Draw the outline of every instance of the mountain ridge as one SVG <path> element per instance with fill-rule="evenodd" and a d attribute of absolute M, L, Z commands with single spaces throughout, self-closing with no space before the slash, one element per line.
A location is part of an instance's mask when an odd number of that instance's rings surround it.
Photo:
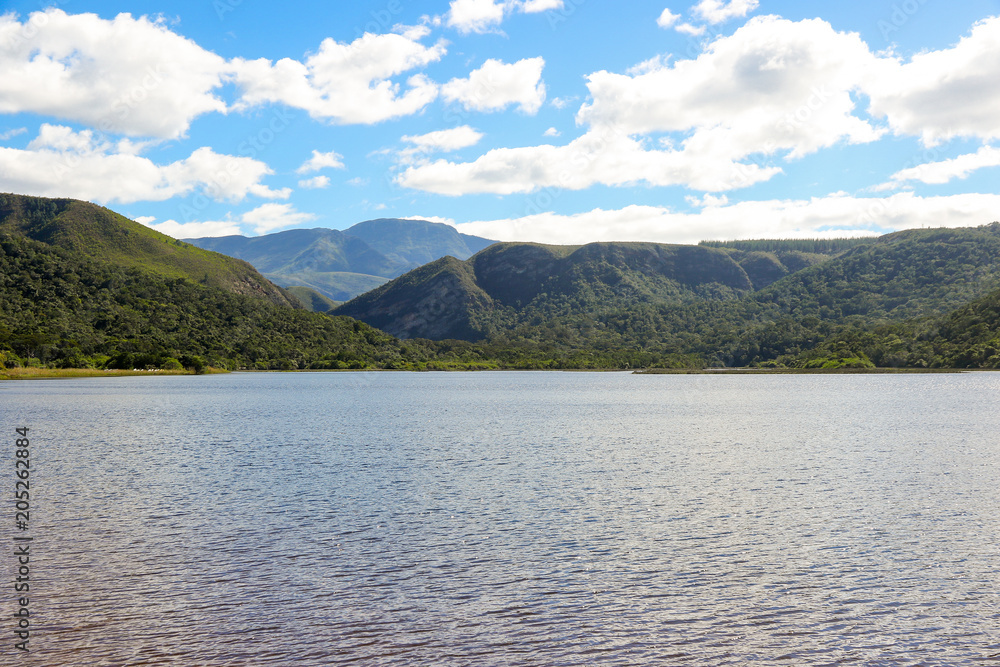
<path fill-rule="evenodd" d="M 296 300 L 266 279 L 250 263 L 202 249 L 162 234 L 108 209 L 89 202 L 66 198 L 43 198 L 5 193 L 0 195 L 0 233 L 18 235 L 95 259 L 153 272 L 169 278 L 186 278 L 239 294 L 263 297 L 279 305 L 299 307 Z"/>
<path fill-rule="evenodd" d="M 342 231 L 325 228 L 295 229 L 255 237 L 235 236 L 184 239 L 194 245 L 226 254 L 249 262 L 272 281 L 284 287 L 300 285 L 309 287 L 336 301 L 345 301 L 433 260 L 450 254 L 464 260 L 494 242 L 489 240 L 460 233 L 449 225 L 421 220 L 384 218 L 360 222 Z"/>
<path fill-rule="evenodd" d="M 533 243 L 495 243 L 462 262 L 454 258 L 444 258 L 397 278 L 334 309 L 331 313 L 352 316 L 400 337 L 459 338 L 478 341 L 507 322 L 517 322 L 519 308 L 534 307 L 543 316 L 568 311 L 586 301 L 613 299 L 620 303 L 671 303 L 703 297 L 725 299 L 753 290 L 747 273 L 724 251 L 708 247 L 634 242 L 605 242 L 574 246 L 555 246 Z M 459 323 L 450 328 L 446 322 Z"/>

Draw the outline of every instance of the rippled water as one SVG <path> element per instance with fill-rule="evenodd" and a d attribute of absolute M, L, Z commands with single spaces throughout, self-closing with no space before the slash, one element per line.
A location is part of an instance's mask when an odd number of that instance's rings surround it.
<path fill-rule="evenodd" d="M 1000 664 L 1000 472 L 1000 374 L 865 376 L 639 376 L 616 373 L 318 373 L 62 380 L 0 384 L 4 430 L 26 422 L 33 437 L 32 665 L 495 665 Z M 11 656 L 12 625 L 1 629 L 0 662 Z M 13 609 L 8 585 L 1 603 Z"/>

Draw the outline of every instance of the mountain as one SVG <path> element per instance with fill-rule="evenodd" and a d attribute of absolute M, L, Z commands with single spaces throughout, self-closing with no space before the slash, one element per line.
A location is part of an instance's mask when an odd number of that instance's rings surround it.
<path fill-rule="evenodd" d="M 761 291 L 757 300 L 775 303 L 791 313 L 809 313 L 826 319 L 859 316 L 898 320 L 920 316 L 939 315 L 979 297 L 1000 286 L 1000 222 L 974 228 L 913 229 L 888 234 L 780 280 Z"/>
<path fill-rule="evenodd" d="M 460 233 L 449 225 L 417 220 L 379 219 L 359 223 L 343 231 L 322 228 L 292 230 L 256 237 L 231 236 L 187 239 L 192 244 L 247 261 L 275 283 L 286 287 L 299 285 L 309 287 L 334 300 L 343 301 L 375 288 L 391 279 L 430 261 L 449 255 L 463 260 L 494 242 Z"/>
<path fill-rule="evenodd" d="M 0 193 L 0 233 L 23 237 L 66 250 L 74 254 L 123 267 L 132 267 L 170 278 L 184 278 L 239 294 L 261 297 L 280 305 L 290 306 L 298 304 L 281 290 L 264 278 L 248 263 L 199 248 L 159 233 L 110 210 L 88 202 L 70 199 L 52 199 Z"/>
<path fill-rule="evenodd" d="M 1000 368 L 1000 222 L 975 228 L 910 230 L 863 241 L 757 241 L 685 246 L 645 243 L 597 243 L 580 246 L 553 246 L 529 243 L 494 243 L 464 261 L 448 255 L 410 271 L 332 311 L 334 316 L 291 305 L 294 298 L 314 310 L 328 306 L 324 298 L 305 287 L 289 293 L 271 285 L 247 264 L 158 234 L 101 207 L 72 200 L 0 195 L 0 366 L 124 368 L 389 368 L 414 369 L 489 368 L 602 368 L 738 366 L 809 368 L 873 367 Z M 401 341 L 370 324 L 412 339 Z M 340 315 L 362 316 L 369 324 Z"/>
<path fill-rule="evenodd" d="M 580 246 L 554 246 L 529 243 L 495 243 L 464 262 L 451 257 L 439 259 L 404 275 L 335 309 L 332 313 L 354 317 L 402 338 L 460 339 L 479 340 L 500 329 L 562 315 L 588 316 L 603 309 L 641 303 L 679 303 L 700 299 L 734 299 L 754 288 L 746 272 L 723 250 L 708 247 L 641 243 L 597 243 Z"/>
<path fill-rule="evenodd" d="M 345 234 L 361 239 L 370 246 L 390 259 L 408 267 L 393 276 L 448 255 L 464 260 L 495 242 L 495 241 L 460 233 L 449 225 L 417 220 L 377 219 L 358 223 L 345 230 Z"/>
<path fill-rule="evenodd" d="M 56 367 L 202 369 L 207 365 L 228 368 L 406 368 L 435 355 L 408 348 L 390 336 L 352 319 L 306 311 L 293 297 L 268 282 L 247 263 L 171 239 L 104 208 L 77 200 L 41 198 L 0 194 L 0 368 L 26 365 Z"/>
<path fill-rule="evenodd" d="M 720 241 L 702 241 L 699 245 L 723 249 L 733 257 L 747 273 L 757 291 L 762 289 L 786 276 L 819 263 L 857 247 L 874 243 L 874 238 L 850 238 L 844 239 L 749 240 L 724 242 Z"/>
<path fill-rule="evenodd" d="M 293 286 L 286 288 L 286 291 L 294 297 L 304 307 L 310 311 L 324 313 L 341 304 L 332 300 L 313 289 L 303 286 Z"/>
<path fill-rule="evenodd" d="M 622 367 L 657 364 L 748 366 L 762 364 L 797 365 L 815 350 L 816 360 L 842 365 L 866 355 L 875 363 L 940 366 L 960 357 L 921 349 L 909 356 L 892 353 L 897 348 L 872 346 L 852 352 L 840 339 L 878 338 L 879 327 L 904 327 L 896 337 L 907 340 L 938 335 L 921 326 L 1000 289 L 1000 222 L 976 228 L 909 230 L 816 252 L 795 242 L 762 242 L 756 247 L 675 246 L 607 243 L 576 247 L 497 243 L 466 261 L 438 260 L 334 309 L 333 313 L 352 316 L 401 337 L 457 338 L 477 342 L 481 355 L 520 367 Z M 784 274 L 773 282 L 756 267 L 762 253 L 773 271 Z M 797 259 L 805 267 L 792 270 Z M 837 360 L 822 358 L 827 351 Z"/>

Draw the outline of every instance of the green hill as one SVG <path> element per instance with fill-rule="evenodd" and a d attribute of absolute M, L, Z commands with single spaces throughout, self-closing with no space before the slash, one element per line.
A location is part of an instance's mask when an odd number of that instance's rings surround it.
<path fill-rule="evenodd" d="M 531 367 L 584 367 L 652 365 L 801 365 L 809 354 L 822 361 L 838 338 L 893 325 L 916 333 L 913 322 L 942 317 L 1000 288 L 1000 223 L 977 228 L 912 230 L 841 246 L 759 245 L 745 249 L 707 246 L 663 246 L 656 244 L 593 244 L 577 248 L 528 244 L 496 244 L 465 262 L 441 261 L 405 275 L 332 311 L 356 317 L 402 337 L 460 338 L 475 341 L 481 354 L 507 364 Z M 772 254 L 784 276 L 755 291 L 746 259 Z M 870 355 L 859 348 L 834 350 L 845 360 L 870 358 L 875 363 L 905 365 L 922 359 L 874 351 Z M 924 365 L 941 365 L 946 354 L 931 351 Z M 797 257 L 804 267 L 791 270 Z"/>
<path fill-rule="evenodd" d="M 379 219 L 359 223 L 343 231 L 319 228 L 290 230 L 251 238 L 241 236 L 189 239 L 189 243 L 247 261 L 274 282 L 285 287 L 297 285 L 307 286 L 334 300 L 345 301 L 381 285 L 391 279 L 431 261 L 449 255 L 464 259 L 494 242 L 461 233 L 448 225 L 417 220 Z"/>
<path fill-rule="evenodd" d="M 328 298 L 324 295 L 309 287 L 301 286 L 292 286 L 285 289 L 288 293 L 295 297 L 302 306 L 311 311 L 324 313 L 340 304 Z"/>
<path fill-rule="evenodd" d="M 103 208 L 80 201 L 2 195 L 0 207 L 0 366 L 37 365 L 60 367 L 141 368 L 204 368 L 206 364 L 226 368 L 363 368 L 408 367 L 427 358 L 425 350 L 410 350 L 392 337 L 354 320 L 309 312 L 263 278 L 248 264 L 168 238 Z"/>
<path fill-rule="evenodd" d="M 345 234 L 365 241 L 368 245 L 391 260 L 406 266 L 408 270 L 448 255 L 464 260 L 495 242 L 495 241 L 460 233 L 449 225 L 419 220 L 377 219 L 358 223 L 344 230 Z M 394 277 L 405 271 L 400 272 L 387 277 Z"/>
<path fill-rule="evenodd" d="M 272 283 L 265 279 L 248 263 L 202 249 L 159 233 L 110 210 L 88 202 L 70 199 L 52 199 L 0 193 L 0 233 L 23 237 L 66 250 L 74 254 L 123 267 L 132 267 L 168 278 L 184 278 L 239 294 L 263 297 L 277 304 L 289 306 L 297 304 Z"/>
<path fill-rule="evenodd" d="M 815 346 L 801 352 L 793 358 L 783 360 L 790 366 L 810 368 L 821 367 L 848 358 L 865 359 L 880 367 L 938 368 L 1000 368 L 1000 289 L 962 306 L 945 315 L 872 326 L 866 323 L 859 323 L 836 332 Z"/>
<path fill-rule="evenodd" d="M 335 309 L 333 313 L 352 316 L 403 338 L 460 339 L 479 340 L 499 331 L 560 316 L 579 318 L 632 304 L 684 303 L 700 299 L 728 300 L 750 292 L 752 285 L 745 271 L 723 250 L 704 247 L 641 243 L 598 243 L 581 246 L 550 246 L 528 243 L 496 243 L 463 262 L 451 257 L 440 259 L 396 279 Z"/>
<path fill-rule="evenodd" d="M 135 368 L 366 368 L 597 368 L 733 366 L 979 368 L 1000 366 L 1000 222 L 976 228 L 911 230 L 855 243 L 758 240 L 738 247 L 621 243 L 556 246 L 527 243 L 495 243 L 464 260 L 449 256 L 432 261 L 322 315 L 329 301 L 306 286 L 288 293 L 273 286 L 246 263 L 174 241 L 103 208 L 83 202 L 2 195 L 0 205 L 0 366 Z M 308 253 L 296 259 L 302 269 L 310 262 Z M 411 340 L 400 340 L 372 326 Z"/>

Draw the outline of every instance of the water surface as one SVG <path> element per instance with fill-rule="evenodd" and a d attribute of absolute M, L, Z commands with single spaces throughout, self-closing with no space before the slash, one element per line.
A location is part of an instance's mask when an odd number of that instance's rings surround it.
<path fill-rule="evenodd" d="M 325 665 L 767 665 L 1000 665 L 998 446 L 1000 374 L 858 376 L 711 376 L 529 373 L 315 373 L 84 379 L 0 384 L 5 430 L 30 425 L 33 455 L 32 665 Z"/>

